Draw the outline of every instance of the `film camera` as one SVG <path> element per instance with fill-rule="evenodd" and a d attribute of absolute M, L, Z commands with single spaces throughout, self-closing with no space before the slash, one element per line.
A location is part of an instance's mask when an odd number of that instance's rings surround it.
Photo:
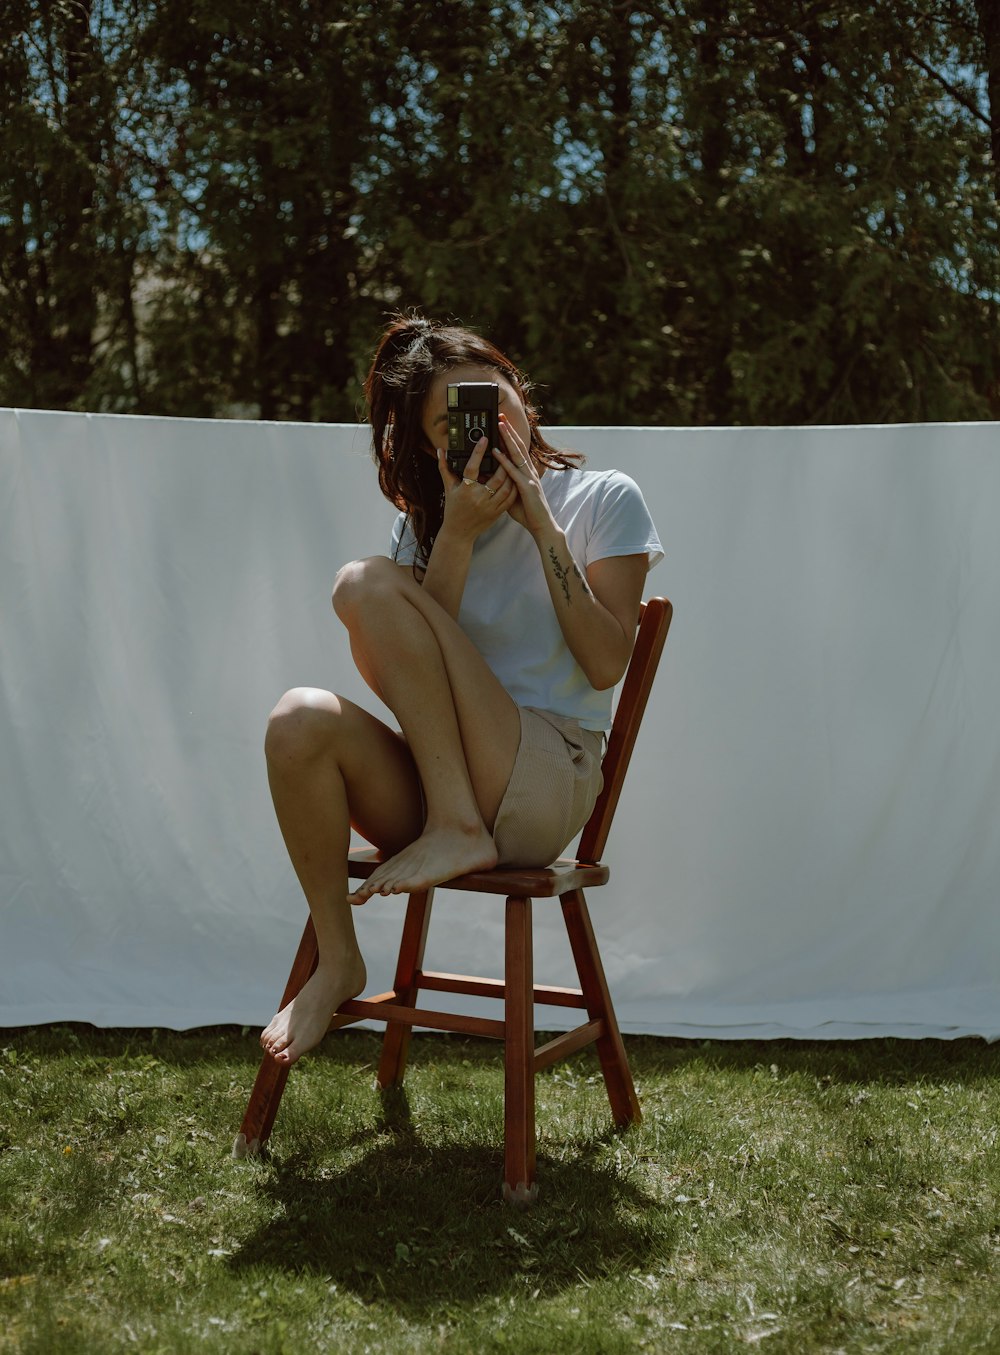
<path fill-rule="evenodd" d="M 448 436 L 447 463 L 454 474 L 464 476 L 468 460 L 480 439 L 485 435 L 488 439 L 487 449 L 480 465 L 479 474 L 489 476 L 497 470 L 498 462 L 491 452 L 498 444 L 498 398 L 499 388 L 497 383 L 466 382 L 447 385 Z"/>

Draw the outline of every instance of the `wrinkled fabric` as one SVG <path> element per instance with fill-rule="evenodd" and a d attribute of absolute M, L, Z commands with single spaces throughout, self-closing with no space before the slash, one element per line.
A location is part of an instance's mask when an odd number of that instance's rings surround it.
<path fill-rule="evenodd" d="M 647 587 L 672 598 L 676 615 L 607 849 L 612 882 L 588 896 L 620 1024 L 629 1031 L 718 1037 L 1000 1034 L 995 957 L 1000 951 L 1000 727 L 995 708 L 1000 682 L 1000 424 L 848 428 L 548 430 L 555 444 L 587 452 L 589 468 L 618 467 L 640 484 L 667 554 Z M 395 510 L 379 496 L 363 428 L 123 417 L 0 410 L 0 1025 L 82 1020 L 102 1026 L 260 1025 L 273 1015 L 306 913 L 271 810 L 261 746 L 267 712 L 289 686 L 326 686 L 384 715 L 356 672 L 329 597 L 336 570 L 347 559 L 384 552 Z M 496 975 L 502 964 L 502 908 L 496 900 L 437 891 L 428 949 L 430 968 Z M 356 913 L 373 992 L 390 987 L 403 903 L 377 897 Z M 534 969 L 539 982 L 574 982 L 557 908 L 536 908 Z M 574 1014 L 545 1008 L 544 1026 L 563 1028 Z M 468 999 L 466 1009 L 497 1014 L 485 999 Z"/>

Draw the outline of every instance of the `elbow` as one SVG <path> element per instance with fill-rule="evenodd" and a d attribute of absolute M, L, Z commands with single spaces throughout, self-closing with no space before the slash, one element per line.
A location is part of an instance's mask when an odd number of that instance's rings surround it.
<path fill-rule="evenodd" d="M 628 643 L 590 658 L 589 662 L 581 665 L 589 683 L 597 691 L 605 691 L 613 688 L 620 682 L 626 671 L 631 657 L 631 636 Z"/>
<path fill-rule="evenodd" d="M 621 675 L 616 676 L 595 675 L 589 678 L 590 684 L 596 691 L 605 691 L 614 688 L 619 680 Z"/>
<path fill-rule="evenodd" d="M 614 664 L 607 663 L 584 670 L 589 683 L 596 691 L 604 691 L 614 688 L 622 678 L 627 668 L 627 659 L 624 663 Z"/>

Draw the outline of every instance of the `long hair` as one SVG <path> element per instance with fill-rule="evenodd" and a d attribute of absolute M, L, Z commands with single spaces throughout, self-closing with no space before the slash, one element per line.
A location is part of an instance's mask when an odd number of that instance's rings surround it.
<path fill-rule="evenodd" d="M 530 429 L 530 456 L 541 466 L 563 469 L 582 463 L 582 454 L 558 451 L 546 442 L 539 431 L 539 413 L 529 400 L 530 384 L 509 359 L 489 341 L 461 326 L 440 324 L 415 314 L 400 314 L 391 321 L 379 341 L 364 387 L 380 489 L 395 506 L 406 512 L 417 547 L 417 566 L 425 567 L 443 520 L 444 500 L 437 460 L 430 454 L 422 426 L 424 407 L 433 380 L 440 373 L 464 364 L 483 366 L 500 374 L 512 384 L 524 402 Z"/>

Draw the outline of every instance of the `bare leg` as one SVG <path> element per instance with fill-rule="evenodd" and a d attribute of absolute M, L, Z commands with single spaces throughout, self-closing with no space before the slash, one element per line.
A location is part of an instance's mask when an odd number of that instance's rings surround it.
<path fill-rule="evenodd" d="M 418 770 L 426 802 L 426 822 L 419 838 L 378 868 L 351 898 L 361 902 L 376 892 L 387 894 L 423 889 L 461 873 L 493 866 L 497 854 L 490 832 L 512 770 L 521 733 L 516 706 L 466 636 L 448 614 L 420 589 L 408 572 L 381 558 L 353 563 L 340 572 L 334 594 L 334 606 L 350 632 L 352 649 L 364 676 L 396 715 Z"/>
<path fill-rule="evenodd" d="M 298 688 L 286 694 L 272 713 L 265 743 L 269 780 L 278 821 L 293 865 L 309 905 L 318 940 L 319 967 L 294 1000 L 278 1013 L 261 1035 L 261 1045 L 279 1061 L 290 1065 L 322 1039 L 339 1004 L 363 990 L 367 975 L 355 935 L 352 908 L 346 901 L 348 886 L 346 863 L 350 833 L 349 800 L 358 828 L 390 851 L 419 833 L 421 822 L 420 785 L 409 753 L 403 741 L 365 711 L 324 691 Z"/>
<path fill-rule="evenodd" d="M 350 901 L 362 902 L 373 893 L 408 892 L 496 862 L 496 850 L 490 832 L 516 756 L 520 727 L 516 706 L 455 622 L 402 570 L 383 557 L 345 567 L 338 579 L 334 603 L 350 632 L 352 648 L 363 675 L 398 717 L 405 739 L 350 702 L 314 688 L 289 691 L 272 713 L 266 743 L 270 786 L 281 831 L 313 917 L 319 948 L 318 969 L 294 1000 L 279 1012 L 261 1035 L 261 1043 L 278 1061 L 292 1063 L 322 1039 L 339 1004 L 362 990 L 367 977 L 355 936 Z M 349 895 L 346 863 L 350 823 L 390 857 L 354 895 Z M 428 812 L 422 819 L 421 783 Z"/>

